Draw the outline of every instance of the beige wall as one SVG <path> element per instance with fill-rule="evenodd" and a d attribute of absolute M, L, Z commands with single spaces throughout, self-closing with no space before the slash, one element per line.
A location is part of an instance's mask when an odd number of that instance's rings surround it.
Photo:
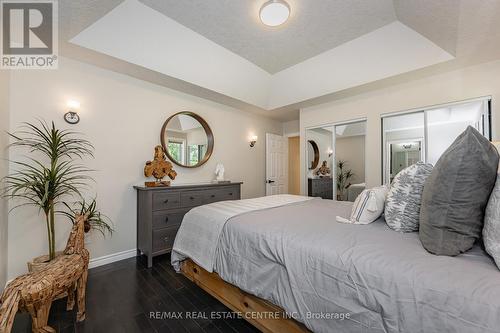
<path fill-rule="evenodd" d="M 175 182 L 205 182 L 213 179 L 216 162 L 224 163 L 226 172 L 225 177 L 235 181 L 243 181 L 242 198 L 261 196 L 265 194 L 265 132 L 282 134 L 282 124 L 267 118 L 247 113 L 222 105 L 171 90 L 109 71 L 61 57 L 58 70 L 34 71 L 17 71 L 12 73 L 11 84 L 11 114 L 10 125 L 12 130 L 24 121 L 34 121 L 37 117 L 55 121 L 57 126 L 83 132 L 95 146 L 95 159 L 87 162 L 87 166 L 97 170 L 94 174 L 96 182 L 93 189 L 96 193 L 101 210 L 114 221 L 116 232 L 112 238 L 104 239 L 96 234 L 90 236 L 87 241 L 93 258 L 112 254 L 136 248 L 136 194 L 132 187 L 145 181 L 142 173 L 145 161 L 152 159 L 154 146 L 159 144 L 161 125 L 171 115 L 184 109 L 198 113 L 208 122 L 214 133 L 215 145 L 212 157 L 204 166 L 195 169 L 175 168 L 179 175 Z M 10 216 L 8 276 L 12 277 L 26 270 L 26 261 L 47 251 L 45 226 L 36 209 L 27 208 L 12 212 Z M 67 99 L 75 99 L 81 102 L 81 122 L 75 126 L 69 126 L 62 120 Z M 57 247 L 63 248 L 69 226 L 66 221 L 58 221 L 57 226 Z M 260 138 L 254 148 L 249 148 L 248 137 L 252 132 Z M 18 152 L 13 152 L 10 157 L 16 160 Z"/>
<path fill-rule="evenodd" d="M 335 155 L 337 161 L 341 160 L 346 161 L 346 168 L 353 171 L 354 175 L 350 182 L 354 184 L 359 183 L 363 183 L 365 180 L 365 138 L 364 134 L 359 136 L 354 136 L 343 138 L 337 138 L 335 144 Z"/>
<path fill-rule="evenodd" d="M 8 139 L 6 131 L 8 131 L 9 121 L 9 85 L 10 73 L 4 70 L 0 70 L 0 179 L 7 175 L 8 171 L 8 165 L 7 161 L 8 155 L 7 147 L 8 143 Z M 8 246 L 7 245 L 8 223 L 8 209 L 6 200 L 0 198 L 0 292 L 2 291 L 5 285 L 7 277 Z"/>
<path fill-rule="evenodd" d="M 366 151 L 367 167 L 365 176 L 368 187 L 381 184 L 381 114 L 411 109 L 426 106 L 490 95 L 492 96 L 492 118 L 493 137 L 499 140 L 500 117 L 497 116 L 497 108 L 500 98 L 500 61 L 496 61 L 408 82 L 372 91 L 318 106 L 302 109 L 300 113 L 300 122 L 301 138 L 303 142 L 306 128 L 367 117 L 367 138 Z M 301 151 L 301 179 L 305 180 L 305 154 Z M 306 188 L 304 180 L 301 184 L 301 192 L 305 193 Z"/>
<path fill-rule="evenodd" d="M 288 121 L 283 123 L 283 135 L 288 136 L 298 136 L 300 129 L 300 123 L 298 119 L 296 120 Z"/>
<path fill-rule="evenodd" d="M 289 174 L 288 189 L 288 193 L 297 195 L 300 194 L 300 139 L 298 135 L 294 137 L 288 137 L 288 168 Z"/>

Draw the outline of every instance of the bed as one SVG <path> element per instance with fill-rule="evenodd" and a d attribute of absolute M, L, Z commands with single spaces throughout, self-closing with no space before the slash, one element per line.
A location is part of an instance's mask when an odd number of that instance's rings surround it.
<path fill-rule="evenodd" d="M 249 308 L 259 310 L 276 308 L 285 312 L 287 317 L 274 326 L 257 319 L 248 320 L 263 331 L 323 332 L 500 332 L 500 271 L 479 246 L 458 257 L 433 256 L 422 247 L 417 233 L 398 233 L 389 229 L 382 218 L 370 225 L 349 225 L 335 222 L 335 216 L 348 216 L 352 203 L 314 199 L 286 204 L 270 208 L 251 210 L 228 219 L 222 226 L 215 245 L 213 265 L 199 265 L 203 260 L 186 256 L 184 248 L 174 246 L 172 261 L 175 267 L 201 286 L 219 298 L 234 310 Z"/>

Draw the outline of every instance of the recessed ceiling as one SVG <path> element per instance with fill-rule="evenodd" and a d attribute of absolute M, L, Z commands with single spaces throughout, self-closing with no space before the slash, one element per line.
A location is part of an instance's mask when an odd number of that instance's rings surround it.
<path fill-rule="evenodd" d="M 450 60 L 452 56 L 418 33 L 397 21 L 393 22 L 272 75 L 263 70 L 251 62 L 144 4 L 135 0 L 127 0 L 118 6 L 72 39 L 72 43 L 196 85 L 237 99 L 264 109 L 274 109 L 341 90 Z"/>
<path fill-rule="evenodd" d="M 277 27 L 268 27 L 260 22 L 258 14 L 260 8 L 267 0 L 248 1 L 234 0 L 191 0 L 187 1 L 171 0 L 139 0 L 143 3 L 220 45 L 250 61 L 272 74 L 289 67 L 395 21 L 396 17 L 392 0 L 309 0 L 305 1 L 295 0 L 288 0 L 291 10 L 291 16 L 285 24 Z"/>
<path fill-rule="evenodd" d="M 299 108 L 325 102 L 387 83 L 396 82 L 403 76 L 408 79 L 500 58 L 500 26 L 496 23 L 500 12 L 500 1 L 482 0 L 473 1 L 455 0 L 287 0 L 291 8 L 291 16 L 283 25 L 269 28 L 259 21 L 259 9 L 266 0 L 124 0 L 73 0 L 59 2 L 60 42 L 61 54 L 175 89 L 242 109 L 265 113 L 282 118 L 289 111 L 295 111 Z"/>

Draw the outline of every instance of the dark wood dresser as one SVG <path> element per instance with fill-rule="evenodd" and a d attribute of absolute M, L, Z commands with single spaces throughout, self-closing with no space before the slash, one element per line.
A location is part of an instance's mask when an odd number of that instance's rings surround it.
<path fill-rule="evenodd" d="M 230 200 L 237 200 L 241 198 L 241 182 L 234 182 L 219 184 L 215 183 L 195 184 L 175 184 L 169 187 L 151 187 L 135 186 L 137 193 L 137 247 L 141 254 L 147 255 L 148 261 L 148 268 L 152 266 L 153 257 L 170 252 L 172 249 L 175 237 L 184 216 L 191 208 L 202 205 L 219 201 Z"/>
<path fill-rule="evenodd" d="M 330 177 L 319 178 L 314 179 L 308 178 L 308 196 L 315 197 L 320 197 L 324 199 L 333 199 L 333 179 Z"/>

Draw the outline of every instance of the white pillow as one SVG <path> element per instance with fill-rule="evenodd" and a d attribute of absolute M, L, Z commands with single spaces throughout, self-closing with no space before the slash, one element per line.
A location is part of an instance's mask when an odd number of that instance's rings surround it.
<path fill-rule="evenodd" d="M 386 195 L 388 191 L 388 186 L 382 186 L 364 190 L 357 197 L 353 204 L 350 218 L 348 219 L 338 216 L 336 218 L 337 222 L 353 224 L 368 224 L 373 222 L 379 218 L 384 211 L 385 201 Z"/>
<path fill-rule="evenodd" d="M 485 248 L 487 253 L 491 255 L 496 263 L 497 266 L 500 270 L 500 167 L 497 174 L 497 179 L 493 190 L 490 196 L 485 212 L 484 226 L 482 231 Z M 495 145 L 500 152 L 500 143 Z"/>

